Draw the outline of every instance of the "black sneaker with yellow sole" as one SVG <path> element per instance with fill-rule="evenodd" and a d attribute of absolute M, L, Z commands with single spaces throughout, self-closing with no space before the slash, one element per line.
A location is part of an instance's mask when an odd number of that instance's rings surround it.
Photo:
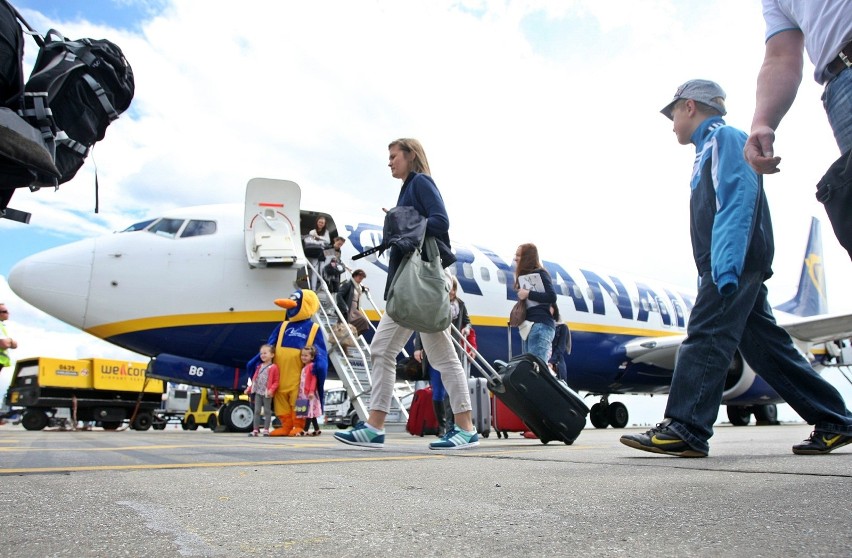
<path fill-rule="evenodd" d="M 826 454 L 836 449 L 852 443 L 852 436 L 841 434 L 814 430 L 808 438 L 801 443 L 793 446 L 792 450 L 794 454 L 805 455 L 813 455 Z"/>
<path fill-rule="evenodd" d="M 620 440 L 622 444 L 637 449 L 650 452 L 681 457 L 707 457 L 708 453 L 694 449 L 668 427 L 671 419 L 667 419 L 645 433 L 639 434 L 629 434 L 621 436 Z"/>

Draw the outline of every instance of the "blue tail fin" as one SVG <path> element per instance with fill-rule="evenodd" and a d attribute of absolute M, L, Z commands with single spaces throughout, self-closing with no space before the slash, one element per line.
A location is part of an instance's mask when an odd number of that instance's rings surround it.
<path fill-rule="evenodd" d="M 777 310 L 803 317 L 827 313 L 828 309 L 824 270 L 820 223 L 816 218 L 812 218 L 809 238 L 806 250 L 797 292 L 794 298 L 775 307 Z"/>

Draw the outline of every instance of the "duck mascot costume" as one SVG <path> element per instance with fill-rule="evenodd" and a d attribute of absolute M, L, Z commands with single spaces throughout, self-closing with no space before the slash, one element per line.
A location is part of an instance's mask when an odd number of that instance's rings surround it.
<path fill-rule="evenodd" d="M 311 319 L 321 305 L 315 292 L 306 289 L 295 291 L 288 299 L 275 299 L 275 304 L 286 310 L 286 320 L 276 327 L 269 336 L 267 343 L 274 347 L 274 361 L 280 372 L 279 387 L 274 396 L 273 407 L 274 413 L 281 422 L 281 426 L 271 431 L 269 436 L 298 436 L 305 426 L 305 419 L 296 417 L 295 405 L 299 389 L 302 366 L 300 356 L 301 350 L 306 346 L 312 345 L 316 347 L 316 355 L 314 363 L 313 372 L 317 379 L 317 389 L 320 402 L 324 408 L 324 383 L 327 377 L 328 359 L 326 345 L 321 327 Z M 259 353 L 248 364 L 248 370 L 254 370 L 260 360 Z"/>

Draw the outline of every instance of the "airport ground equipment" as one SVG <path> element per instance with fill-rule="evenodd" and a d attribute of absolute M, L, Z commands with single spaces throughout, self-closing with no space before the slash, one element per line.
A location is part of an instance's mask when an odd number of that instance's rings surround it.
<path fill-rule="evenodd" d="M 357 424 L 359 418 L 352 405 L 349 399 L 347 391 L 342 385 L 333 387 L 329 386 L 330 381 L 326 381 L 324 404 L 325 424 L 331 426 L 335 426 L 339 429 L 344 429 Z"/>
<path fill-rule="evenodd" d="M 190 396 L 193 391 L 198 391 L 198 388 L 180 384 L 167 383 L 162 405 L 153 412 L 153 420 L 152 427 L 156 430 L 164 430 L 170 422 L 183 427 L 185 415 L 190 408 Z"/>
<path fill-rule="evenodd" d="M 186 429 L 196 430 L 199 425 L 214 429 L 222 425 L 225 430 L 233 432 L 250 432 L 253 425 L 253 409 L 247 396 L 243 395 L 248 379 L 247 370 L 193 360 L 168 354 L 161 354 L 153 357 L 148 366 L 149 377 L 201 388 L 190 390 L 187 409 L 181 425 Z"/>
<path fill-rule="evenodd" d="M 217 390 L 212 388 L 203 388 L 190 391 L 188 409 L 182 422 L 182 427 L 186 430 L 196 430 L 200 425 L 214 431 L 220 426 L 224 427 L 224 430 L 232 432 L 250 432 L 253 427 L 254 416 L 249 397 L 244 394 L 236 397 L 231 393 L 221 393 Z"/>
<path fill-rule="evenodd" d="M 9 407 L 22 410 L 22 425 L 28 430 L 40 430 L 52 425 L 57 426 L 68 417 L 73 421 L 96 421 L 106 430 L 115 430 L 126 420 L 132 418 L 130 428 L 137 430 L 147 430 L 153 425 L 155 410 L 161 407 L 165 384 L 159 380 L 146 378 L 146 363 L 96 358 L 71 360 L 42 357 L 17 360 L 7 396 Z"/>

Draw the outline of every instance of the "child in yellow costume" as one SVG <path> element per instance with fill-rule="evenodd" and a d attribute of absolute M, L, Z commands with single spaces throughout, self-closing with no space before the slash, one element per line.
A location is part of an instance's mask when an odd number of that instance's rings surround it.
<path fill-rule="evenodd" d="M 319 308 L 319 301 L 316 293 L 310 290 L 297 290 L 288 299 L 276 299 L 275 304 L 286 309 L 286 320 L 272 331 L 267 342 L 274 347 L 274 362 L 278 366 L 280 375 L 278 389 L 274 396 L 274 412 L 281 422 L 281 426 L 271 431 L 269 436 L 298 436 L 304 427 L 305 419 L 297 419 L 295 415 L 295 405 L 300 381 L 302 365 L 300 357 L 301 349 L 308 345 L 313 345 L 317 351 L 313 369 L 317 379 L 317 389 L 320 402 L 324 407 L 324 385 L 327 375 L 328 364 L 327 351 L 322 330 L 311 318 Z M 260 360 L 258 354 L 248 363 L 248 370 L 254 370 L 253 364 Z"/>

